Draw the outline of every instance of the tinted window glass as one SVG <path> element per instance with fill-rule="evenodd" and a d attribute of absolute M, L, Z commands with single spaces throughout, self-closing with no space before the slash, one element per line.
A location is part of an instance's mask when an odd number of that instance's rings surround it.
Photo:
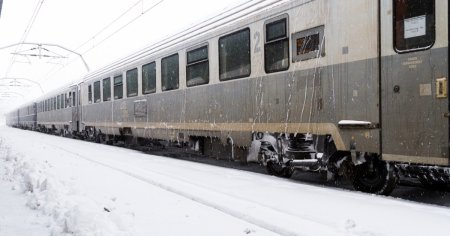
<path fill-rule="evenodd" d="M 138 92 L 138 73 L 137 69 L 133 69 L 126 72 L 127 91 L 127 97 L 130 97 L 137 96 Z"/>
<path fill-rule="evenodd" d="M 411 51 L 429 48 L 435 43 L 435 0 L 395 0 L 394 3 L 394 46 L 397 52 Z"/>
<path fill-rule="evenodd" d="M 287 32 L 287 19 L 286 18 L 279 20 L 266 24 L 266 41 L 264 49 L 265 63 L 265 69 L 266 73 L 270 73 L 275 72 L 286 70 L 289 68 L 289 40 Z"/>
<path fill-rule="evenodd" d="M 105 78 L 107 79 L 103 79 L 102 86 L 103 84 L 103 101 L 110 101 L 111 99 L 111 82 L 110 78 Z"/>
<path fill-rule="evenodd" d="M 60 101 L 61 109 L 65 108 L 64 94 L 61 94 L 60 97 Z"/>
<path fill-rule="evenodd" d="M 92 103 L 92 85 L 89 85 L 88 88 L 88 102 L 91 103 Z"/>
<path fill-rule="evenodd" d="M 223 37 L 219 38 L 219 76 L 220 80 L 227 80 L 245 77 L 249 76 L 251 72 L 250 57 L 250 29 L 245 29 Z"/>
<path fill-rule="evenodd" d="M 208 50 L 208 46 L 203 47 L 187 52 L 187 65 L 186 76 L 187 86 L 194 86 L 203 84 L 207 84 L 209 81 L 209 69 Z"/>
<path fill-rule="evenodd" d="M 142 66 L 142 85 L 143 85 L 142 89 L 143 94 L 145 94 L 154 93 L 156 90 L 156 64 L 157 63 L 153 62 Z"/>
<path fill-rule="evenodd" d="M 72 106 L 75 106 L 75 92 L 72 92 Z"/>
<path fill-rule="evenodd" d="M 177 89 L 179 85 L 179 59 L 178 54 L 176 54 L 162 59 L 161 62 L 161 68 L 162 90 L 165 91 Z"/>
<path fill-rule="evenodd" d="M 286 38 L 286 19 L 282 19 L 268 24 L 266 26 L 266 41 L 269 42 L 274 40 Z"/>
<path fill-rule="evenodd" d="M 94 81 L 94 102 L 97 103 L 101 101 L 100 90 L 100 81 L 96 81 L 95 83 Z"/>
<path fill-rule="evenodd" d="M 115 77 L 114 78 L 114 99 L 121 99 L 123 96 L 123 86 L 122 75 L 120 75 Z"/>
<path fill-rule="evenodd" d="M 60 107 L 60 95 L 58 95 L 57 98 L 57 105 L 56 109 L 60 109 L 61 105 Z"/>

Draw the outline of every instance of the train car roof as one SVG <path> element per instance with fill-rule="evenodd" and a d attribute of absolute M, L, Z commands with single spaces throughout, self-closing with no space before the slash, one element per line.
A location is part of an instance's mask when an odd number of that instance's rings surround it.
<path fill-rule="evenodd" d="M 234 30 L 237 26 L 236 25 L 242 24 L 253 17 L 257 14 L 264 12 L 267 13 L 263 15 L 277 14 L 275 9 L 280 9 L 294 7 L 316 1 L 317 0 L 304 0 L 300 1 L 284 0 L 280 1 L 274 0 L 260 0 L 255 2 L 246 2 L 241 4 L 204 21 L 166 38 L 159 42 L 137 51 L 128 56 L 111 63 L 97 70 L 86 75 L 83 79 L 83 81 L 87 81 L 109 73 L 113 73 L 118 70 L 122 70 L 127 67 L 131 66 L 134 63 L 156 56 L 156 55 L 170 51 L 177 51 L 176 49 L 186 47 L 183 45 L 195 46 L 195 43 L 190 44 L 185 41 L 194 42 L 197 40 L 206 40 L 203 38 L 212 38 L 225 33 L 230 30 Z"/>

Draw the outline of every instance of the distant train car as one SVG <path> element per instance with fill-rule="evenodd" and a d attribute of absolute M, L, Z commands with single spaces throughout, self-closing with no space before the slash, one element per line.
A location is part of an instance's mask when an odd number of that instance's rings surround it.
<path fill-rule="evenodd" d="M 31 130 L 35 130 L 36 128 L 37 110 L 36 103 L 33 102 L 20 107 L 17 111 L 18 119 L 17 125 L 19 128 Z"/>
<path fill-rule="evenodd" d="M 18 110 L 13 110 L 6 114 L 5 117 L 6 125 L 12 127 L 18 127 Z"/>
<path fill-rule="evenodd" d="M 65 136 L 71 136 L 77 132 L 77 127 L 79 126 L 78 113 L 77 92 L 77 85 L 72 85 L 55 91 L 44 96 L 37 103 L 37 127 L 40 131 L 57 134 Z"/>
<path fill-rule="evenodd" d="M 316 0 L 289 1 L 248 3 L 238 11 L 219 16 L 90 74 L 79 85 L 52 94 L 46 99 L 39 101 L 38 126 L 100 140 L 127 137 L 138 139 L 160 139 L 192 144 L 207 153 L 231 155 L 235 159 L 246 159 L 250 147 L 257 149 L 256 159 L 265 165 L 270 173 L 288 178 L 295 169 L 326 172 L 331 176 L 345 175 L 351 179 L 356 189 L 367 192 L 387 194 L 394 188 L 400 174 L 419 178 L 426 186 L 437 187 L 450 184 L 449 157 L 449 120 L 448 73 L 449 5 L 447 1 L 397 0 L 344 0 L 338 1 Z M 80 100 L 78 104 L 67 107 L 66 94 Z"/>

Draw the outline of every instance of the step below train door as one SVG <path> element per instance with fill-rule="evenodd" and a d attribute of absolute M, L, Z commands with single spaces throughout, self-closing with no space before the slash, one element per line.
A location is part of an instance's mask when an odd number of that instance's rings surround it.
<path fill-rule="evenodd" d="M 381 89 L 382 151 L 384 160 L 433 165 L 449 165 L 449 125 L 448 110 L 449 106 L 448 91 L 448 2 L 437 0 L 380 0 Z"/>

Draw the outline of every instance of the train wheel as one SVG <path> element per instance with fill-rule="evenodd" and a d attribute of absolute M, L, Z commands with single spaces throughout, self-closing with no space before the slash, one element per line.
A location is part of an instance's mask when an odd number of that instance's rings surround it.
<path fill-rule="evenodd" d="M 393 167 L 389 163 L 377 159 L 373 159 L 362 164 L 356 167 L 356 173 L 353 181 L 353 185 L 356 190 L 364 192 L 379 194 L 383 195 L 387 195 L 391 193 L 395 187 L 398 181 L 398 177 Z"/>
<path fill-rule="evenodd" d="M 294 169 L 290 167 L 284 167 L 277 163 L 272 162 L 274 161 L 270 161 L 268 162 L 266 167 L 268 174 L 273 175 L 278 177 L 289 178 L 291 177 L 294 171 Z"/>

